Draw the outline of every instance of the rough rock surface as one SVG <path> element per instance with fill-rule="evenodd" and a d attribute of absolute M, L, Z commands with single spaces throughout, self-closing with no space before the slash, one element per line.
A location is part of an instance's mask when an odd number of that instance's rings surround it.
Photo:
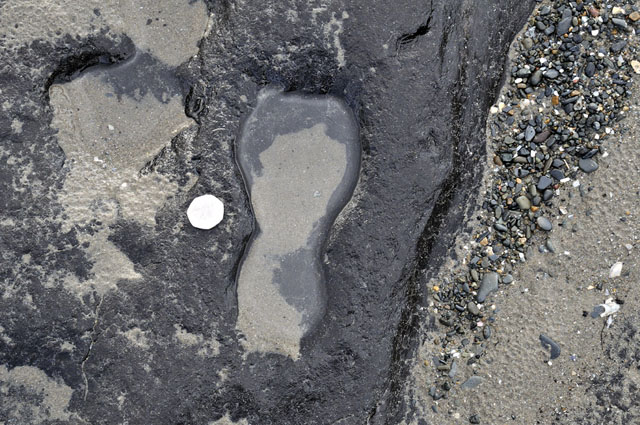
<path fill-rule="evenodd" d="M 344 0 L 322 5 L 315 2 L 253 2 L 221 0 L 209 2 L 210 24 L 197 56 L 177 69 L 185 90 L 185 111 L 199 125 L 180 134 L 140 171 L 164 175 L 185 189 L 166 201 L 155 215 L 155 226 L 119 217 L 107 229 L 101 220 L 69 228 L 59 196 L 69 169 L 51 123 L 53 114 L 47 94 L 51 83 L 71 79 L 93 64 L 121 62 L 134 54 L 133 41 L 104 27 L 81 35 L 37 36 L 14 48 L 0 49 L 0 316 L 0 384 L 7 389 L 0 408 L 0 420 L 27 423 L 106 423 L 203 424 L 230 421 L 254 424 L 397 423 L 412 416 L 412 402 L 404 397 L 405 358 L 413 354 L 423 295 L 424 270 L 436 269 L 464 215 L 468 197 L 473 194 L 485 154 L 484 129 L 486 114 L 500 86 L 508 44 L 530 13 L 534 1 L 417 0 L 396 2 Z M 235 286 L 237 266 L 254 226 L 249 200 L 233 155 L 233 142 L 260 89 L 266 85 L 342 97 L 358 117 L 362 147 L 361 175 L 352 200 L 336 221 L 323 252 L 328 301 L 325 318 L 302 342 L 298 361 L 277 354 L 244 353 L 235 325 L 237 313 Z M 87 236 L 108 232 L 109 239 L 134 267 L 130 278 L 118 280 L 116 289 L 89 292 L 76 289 L 95 276 L 95 264 L 88 252 Z M 207 233 L 189 227 L 184 211 L 193 197 L 214 191 L 228 207 L 225 221 Z M 197 174 L 197 182 L 190 187 L 188 173 Z"/>

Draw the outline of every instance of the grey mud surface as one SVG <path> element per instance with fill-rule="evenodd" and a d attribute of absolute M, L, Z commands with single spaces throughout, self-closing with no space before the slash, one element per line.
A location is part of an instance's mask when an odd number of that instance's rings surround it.
<path fill-rule="evenodd" d="M 409 0 L 396 2 L 355 0 L 324 2 L 214 0 L 207 2 L 38 2 L 0 1 L 0 352 L 0 421 L 9 424 L 361 424 L 426 423 L 409 372 L 419 346 L 419 323 L 425 323 L 426 281 L 441 265 L 479 183 L 485 151 L 485 117 L 500 87 L 509 44 L 531 11 L 534 1 Z M 325 314 L 300 342 L 298 360 L 278 353 L 251 352 L 244 347 L 245 336 L 236 327 L 239 315 L 236 282 L 239 263 L 255 227 L 250 202 L 233 150 L 242 123 L 256 106 L 259 91 L 267 86 L 341 98 L 356 116 L 362 155 L 360 176 L 352 198 L 331 228 L 321 252 L 327 302 Z M 72 96 L 58 97 L 84 81 L 99 91 L 111 84 L 120 107 L 138 109 L 157 101 L 172 112 L 170 119 L 157 118 L 165 127 L 148 143 L 110 137 L 131 115 L 95 121 L 98 127 L 82 130 L 62 125 L 91 112 Z M 143 51 L 162 64 L 153 74 L 177 79 L 157 99 L 153 90 L 119 96 L 110 78 L 91 81 L 96 65 L 118 71 Z M 210 232 L 190 228 L 184 212 L 192 198 L 209 192 L 225 201 L 226 219 Z M 186 46 L 173 42 L 195 34 L 200 44 Z M 90 133 L 84 145 L 65 136 Z M 116 146 L 100 150 L 93 142 Z"/>

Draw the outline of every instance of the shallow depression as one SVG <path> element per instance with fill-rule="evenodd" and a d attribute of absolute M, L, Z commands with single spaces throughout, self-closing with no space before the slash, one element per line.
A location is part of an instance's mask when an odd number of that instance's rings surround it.
<path fill-rule="evenodd" d="M 300 339 L 322 318 L 326 302 L 320 252 L 332 223 L 350 198 L 358 178 L 360 155 L 357 126 L 351 111 L 338 99 L 327 96 L 313 96 L 287 93 L 271 88 L 260 91 L 256 108 L 247 120 L 237 143 L 237 159 L 247 184 L 256 221 L 256 229 L 243 260 L 238 277 L 238 303 L 239 311 L 237 327 L 245 336 L 245 345 L 248 351 L 273 352 L 299 358 Z"/>

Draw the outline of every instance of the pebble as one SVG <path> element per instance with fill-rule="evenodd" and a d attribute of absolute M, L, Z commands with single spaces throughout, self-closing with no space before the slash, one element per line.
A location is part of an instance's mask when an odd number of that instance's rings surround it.
<path fill-rule="evenodd" d="M 198 197 L 193 200 L 187 210 L 187 216 L 191 225 L 196 228 L 206 230 L 212 229 L 222 221 L 224 214 L 224 204 L 217 197 L 207 194 Z"/>
<path fill-rule="evenodd" d="M 542 78 L 542 71 L 540 70 L 536 70 L 531 77 L 530 76 L 529 83 L 533 86 L 537 86 L 540 82 Z"/>
<path fill-rule="evenodd" d="M 567 33 L 568 32 L 570 27 L 571 27 L 572 19 L 571 17 L 565 17 L 565 18 L 561 20 L 558 24 L 557 29 L 557 35 L 561 36 Z"/>
<path fill-rule="evenodd" d="M 492 333 L 492 328 L 489 326 L 485 326 L 483 331 L 483 335 L 485 339 L 489 339 L 491 337 Z"/>
<path fill-rule="evenodd" d="M 559 76 L 559 72 L 558 71 L 554 69 L 550 69 L 543 73 L 544 77 L 545 77 L 549 79 L 555 79 Z"/>
<path fill-rule="evenodd" d="M 473 375 L 467 379 L 461 386 L 461 388 L 466 389 L 472 389 L 477 387 L 481 384 L 482 384 L 483 380 L 484 379 L 479 376 L 475 375 Z"/>
<path fill-rule="evenodd" d="M 472 424 L 480 424 L 480 420 L 478 416 L 477 415 L 473 415 L 469 417 L 469 422 Z"/>
<path fill-rule="evenodd" d="M 555 253 L 557 250 L 554 243 L 550 240 L 552 239 L 547 239 L 546 244 L 545 242 L 546 247 L 551 253 Z"/>
<path fill-rule="evenodd" d="M 612 52 L 617 53 L 621 52 L 627 44 L 627 41 L 625 40 L 621 40 L 617 42 L 612 44 L 610 49 L 611 49 Z"/>
<path fill-rule="evenodd" d="M 579 168 L 586 173 L 591 173 L 595 171 L 600 167 L 598 165 L 593 159 L 589 158 L 583 158 L 579 160 Z"/>
<path fill-rule="evenodd" d="M 552 360 L 560 356 L 561 352 L 561 350 L 557 343 L 547 336 L 543 334 L 540 334 L 539 338 L 542 345 L 545 349 L 549 349 L 550 351 L 550 359 Z"/>
<path fill-rule="evenodd" d="M 550 178 L 546 176 L 542 176 L 539 180 L 538 182 L 537 189 L 542 191 L 548 188 L 553 182 L 554 181 Z"/>
<path fill-rule="evenodd" d="M 594 63 L 593 62 L 589 62 L 585 68 L 585 75 L 590 78 L 594 76 L 595 74 L 596 68 Z"/>
<path fill-rule="evenodd" d="M 627 27 L 627 23 L 625 19 L 621 18 L 613 18 L 612 20 L 613 24 L 624 29 L 628 28 Z"/>
<path fill-rule="evenodd" d="M 527 126 L 525 130 L 525 139 L 528 143 L 529 142 L 534 138 L 536 134 L 535 129 L 531 126 Z"/>
<path fill-rule="evenodd" d="M 541 216 L 542 217 L 538 217 L 536 221 L 538 226 L 543 230 L 545 231 L 549 231 L 552 229 L 552 225 L 550 221 L 545 217 Z"/>
<path fill-rule="evenodd" d="M 477 295 L 477 302 L 483 303 L 489 294 L 498 290 L 498 274 L 494 272 L 490 272 L 485 274 L 483 278 L 479 289 Z"/>
<path fill-rule="evenodd" d="M 529 199 L 525 196 L 524 195 L 517 198 L 516 201 L 517 204 L 521 210 L 529 210 L 531 207 L 531 203 Z"/>
<path fill-rule="evenodd" d="M 449 378 L 454 379 L 456 375 L 458 370 L 458 366 L 456 361 L 454 360 L 451 365 L 451 367 L 448 373 Z"/>
<path fill-rule="evenodd" d="M 481 312 L 477 305 L 472 301 L 470 301 L 467 305 L 467 310 L 472 314 L 476 316 L 478 316 L 482 313 Z"/>

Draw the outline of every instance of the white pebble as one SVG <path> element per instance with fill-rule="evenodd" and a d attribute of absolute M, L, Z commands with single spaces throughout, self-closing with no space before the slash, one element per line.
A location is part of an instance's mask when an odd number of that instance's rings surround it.
<path fill-rule="evenodd" d="M 621 262 L 616 262 L 616 263 L 612 265 L 610 270 L 609 277 L 612 278 L 619 277 L 621 274 L 623 263 Z"/>
<path fill-rule="evenodd" d="M 217 225 L 222 221 L 224 214 L 224 204 L 215 196 L 208 194 L 196 198 L 193 200 L 187 210 L 187 216 L 192 226 L 199 229 L 207 230 L 211 229 Z"/>

